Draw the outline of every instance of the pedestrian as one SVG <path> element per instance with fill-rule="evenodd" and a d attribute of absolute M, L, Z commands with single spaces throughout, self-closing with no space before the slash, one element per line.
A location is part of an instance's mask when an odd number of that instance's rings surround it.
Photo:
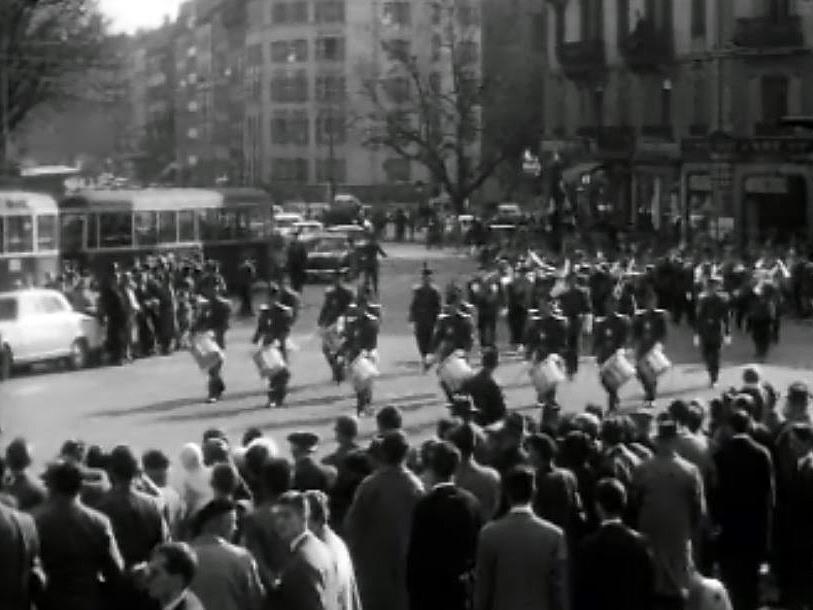
<path fill-rule="evenodd" d="M 321 438 L 315 433 L 301 431 L 292 433 L 287 438 L 291 446 L 291 451 L 294 462 L 292 489 L 300 491 L 305 491 L 313 489 L 329 492 L 336 481 L 337 472 L 334 467 L 321 464 L 315 459 L 314 455 Z"/>
<path fill-rule="evenodd" d="M 610 291 L 604 302 L 604 316 L 595 320 L 593 331 L 593 337 L 594 341 L 593 350 L 600 368 L 600 382 L 608 397 L 607 403 L 609 412 L 615 411 L 620 403 L 618 392 L 620 387 L 612 378 L 604 373 L 604 366 L 617 354 L 626 347 L 631 337 L 631 321 L 629 317 L 618 312 L 618 299 L 614 293 Z"/>
<path fill-rule="evenodd" d="M 28 470 L 32 463 L 31 448 L 24 438 L 15 438 L 7 447 L 5 453 L 6 465 L 9 471 L 6 483 L 0 487 L 3 492 L 7 493 L 16 499 L 18 509 L 25 512 L 31 512 L 45 501 L 47 495 L 45 488 L 40 481 L 30 475 Z"/>
<path fill-rule="evenodd" d="M 257 275 L 256 266 L 251 258 L 245 257 L 238 268 L 238 280 L 237 285 L 240 302 L 240 315 L 244 317 L 249 317 L 254 316 L 252 298 L 253 288 Z"/>
<path fill-rule="evenodd" d="M 44 584 L 44 577 L 40 565 L 40 544 L 36 524 L 31 516 L 6 505 L 0 502 L 0 606 L 5 610 L 31 610 L 33 604 L 40 602 L 41 588 Z"/>
<path fill-rule="evenodd" d="M 308 255 L 306 246 L 302 240 L 299 231 L 293 233 L 286 251 L 286 263 L 288 276 L 292 289 L 301 295 L 307 277 L 307 259 Z"/>
<path fill-rule="evenodd" d="M 648 291 L 644 300 L 645 308 L 635 313 L 633 320 L 632 330 L 639 380 L 644 390 L 646 406 L 652 406 L 657 397 L 657 377 L 653 377 L 651 373 L 642 366 L 642 362 L 654 348 L 662 347 L 667 337 L 667 327 L 666 312 L 656 308 L 656 298 L 653 291 Z"/>
<path fill-rule="evenodd" d="M 461 393 L 469 395 L 477 412 L 474 419 L 479 426 L 487 426 L 502 420 L 507 411 L 503 391 L 500 385 L 494 377 L 495 372 L 499 364 L 499 353 L 494 347 L 484 347 L 481 353 L 481 368 L 475 375 L 464 382 L 461 388 Z"/>
<path fill-rule="evenodd" d="M 500 475 L 494 468 L 480 463 L 475 457 L 476 447 L 476 434 L 472 426 L 466 425 L 458 425 L 449 434 L 449 439 L 461 453 L 460 463 L 455 474 L 454 481 L 457 486 L 471 493 L 478 501 L 481 513 L 481 522 L 485 523 L 491 520 L 496 514 L 499 507 L 501 494 Z"/>
<path fill-rule="evenodd" d="M 143 572 L 144 587 L 151 599 L 155 601 L 162 610 L 204 610 L 203 605 L 190 589 L 191 584 L 197 572 L 198 564 L 197 556 L 193 549 L 187 544 L 182 542 L 172 542 L 163 544 L 156 548 L 150 560 L 144 567 Z"/>

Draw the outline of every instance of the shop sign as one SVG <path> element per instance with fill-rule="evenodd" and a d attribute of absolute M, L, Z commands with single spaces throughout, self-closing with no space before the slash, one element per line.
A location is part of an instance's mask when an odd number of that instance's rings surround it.
<path fill-rule="evenodd" d="M 681 151 L 684 157 L 714 156 L 737 156 L 741 157 L 760 156 L 779 157 L 813 155 L 813 138 L 793 137 L 770 137 L 734 138 L 722 136 L 706 138 L 686 138 L 681 141 Z"/>
<path fill-rule="evenodd" d="M 24 211 L 28 209 L 27 202 L 25 198 L 0 197 L 0 209 L 7 211 Z"/>
<path fill-rule="evenodd" d="M 787 194 L 788 190 L 787 178 L 783 176 L 750 176 L 746 178 L 744 188 L 746 193 L 753 194 Z"/>

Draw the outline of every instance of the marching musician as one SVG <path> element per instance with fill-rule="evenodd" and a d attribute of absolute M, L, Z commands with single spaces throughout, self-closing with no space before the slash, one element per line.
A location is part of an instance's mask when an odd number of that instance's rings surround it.
<path fill-rule="evenodd" d="M 694 342 L 695 346 L 700 348 L 702 357 L 709 375 L 711 388 L 716 386 L 719 377 L 720 361 L 720 351 L 723 344 L 730 345 L 730 306 L 728 296 L 719 292 L 722 282 L 722 278 L 715 276 L 710 276 L 706 281 L 706 291 L 700 294 L 695 317 L 695 331 Z"/>
<path fill-rule="evenodd" d="M 493 275 L 487 275 L 481 278 L 475 278 L 468 286 L 469 301 L 477 311 L 477 325 L 480 344 L 481 348 L 495 346 L 497 321 L 503 300 L 502 289 L 499 278 Z"/>
<path fill-rule="evenodd" d="M 507 320 L 512 348 L 516 350 L 522 350 L 523 335 L 527 324 L 529 304 L 533 286 L 528 277 L 528 267 L 524 262 L 517 267 L 517 271 L 507 284 L 505 289 L 507 309 Z"/>
<path fill-rule="evenodd" d="M 661 344 L 665 341 L 667 334 L 667 326 L 666 311 L 656 308 L 656 296 L 652 290 L 645 295 L 645 308 L 635 313 L 632 330 L 636 359 L 638 363 L 638 376 L 645 393 L 645 402 L 650 407 L 655 400 L 657 393 L 657 380 L 645 375 L 641 366 L 643 360 L 657 344 Z"/>
<path fill-rule="evenodd" d="M 317 324 L 323 333 L 323 353 L 332 371 L 334 381 L 339 384 L 343 379 L 344 372 L 342 363 L 339 358 L 339 350 L 334 346 L 330 344 L 328 337 L 336 332 L 335 326 L 340 317 L 344 316 L 349 306 L 354 300 L 353 290 L 344 285 L 341 272 L 338 268 L 334 273 L 334 283 L 325 292 L 324 301 L 319 315 Z"/>
<path fill-rule="evenodd" d="M 763 362 L 766 357 L 771 343 L 778 342 L 779 325 L 778 302 L 778 292 L 771 282 L 763 281 L 754 288 L 749 298 L 749 307 L 746 320 L 746 328 L 753 340 L 757 359 Z"/>
<path fill-rule="evenodd" d="M 409 311 L 409 321 L 413 326 L 417 345 L 425 371 L 429 366 L 428 357 L 431 352 L 434 329 L 442 308 L 442 296 L 440 291 L 432 282 L 433 271 L 424 263 L 421 283 L 413 287 L 413 293 Z"/>
<path fill-rule="evenodd" d="M 225 350 L 225 334 L 228 328 L 229 317 L 231 312 L 231 305 L 228 300 L 217 294 L 217 290 L 215 284 L 209 284 L 203 287 L 203 294 L 198 300 L 199 308 L 192 332 L 212 332 L 215 341 L 221 350 Z M 226 387 L 221 375 L 223 363 L 221 362 L 208 370 L 208 393 L 207 402 L 212 403 L 217 402 L 222 396 Z"/>
<path fill-rule="evenodd" d="M 436 356 L 438 363 L 442 362 L 456 351 L 461 350 L 466 354 L 472 349 L 474 328 L 471 316 L 467 311 L 466 304 L 462 301 L 459 289 L 453 286 L 448 291 L 446 297 L 447 303 L 445 309 L 438 317 L 432 340 L 432 350 Z M 453 393 L 441 380 L 441 384 L 450 401 Z"/>
<path fill-rule="evenodd" d="M 526 361 L 532 366 L 547 359 L 551 355 L 562 355 L 567 348 L 567 319 L 553 312 L 553 297 L 547 296 L 539 300 L 539 309 L 529 311 L 530 317 L 524 340 Z M 556 391 L 555 386 L 537 398 L 540 404 L 555 403 Z"/>
<path fill-rule="evenodd" d="M 294 319 L 293 309 L 281 302 L 279 287 L 273 283 L 269 284 L 269 304 L 261 306 L 256 329 L 252 339 L 252 343 L 261 342 L 262 347 L 276 345 L 286 365 L 283 369 L 271 375 L 268 379 L 268 408 L 278 407 L 283 405 L 287 392 L 287 385 L 290 378 L 286 344 Z"/>
<path fill-rule="evenodd" d="M 343 353 L 347 363 L 352 364 L 358 357 L 363 355 L 373 362 L 377 364 L 377 347 L 380 324 L 379 317 L 367 307 L 366 301 L 360 300 L 360 304 L 351 304 L 346 315 L 344 330 Z M 366 383 L 355 387 L 357 402 L 357 415 L 370 414 L 372 399 L 372 380 Z"/>
<path fill-rule="evenodd" d="M 577 284 L 578 276 L 575 271 L 570 271 L 566 278 L 567 288 L 558 298 L 561 311 L 567 321 L 567 344 L 564 356 L 567 374 L 570 379 L 578 372 L 580 336 L 588 316 L 592 314 L 592 309 L 588 290 Z"/>
<path fill-rule="evenodd" d="M 599 364 L 601 366 L 627 345 L 630 337 L 632 324 L 629 316 L 622 314 L 618 312 L 618 299 L 616 294 L 611 292 L 605 300 L 604 308 L 605 316 L 596 320 L 593 331 L 593 350 Z M 607 383 L 604 377 L 600 375 L 600 382 L 608 396 L 608 411 L 614 411 L 619 404 L 618 388 Z"/>
<path fill-rule="evenodd" d="M 290 308 L 292 313 L 292 324 L 296 322 L 300 310 L 301 302 L 300 293 L 293 288 L 290 279 L 286 276 L 282 276 L 279 283 L 279 302 L 284 305 Z"/>

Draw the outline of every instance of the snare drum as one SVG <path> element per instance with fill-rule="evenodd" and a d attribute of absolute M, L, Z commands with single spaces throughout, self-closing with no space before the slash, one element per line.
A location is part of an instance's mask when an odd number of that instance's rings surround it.
<path fill-rule="evenodd" d="M 324 349 L 330 353 L 335 354 L 341 349 L 342 341 L 342 337 L 338 322 L 332 325 L 323 329 L 322 334 L 323 345 Z"/>
<path fill-rule="evenodd" d="M 261 377 L 266 378 L 272 377 L 286 369 L 287 366 L 280 350 L 274 344 L 261 348 L 253 354 L 253 360 Z"/>
<path fill-rule="evenodd" d="M 378 376 L 379 372 L 373 361 L 364 354 L 360 354 L 350 365 L 351 380 L 355 389 L 360 390 L 367 388 L 372 384 L 374 378 Z"/>
<path fill-rule="evenodd" d="M 638 362 L 638 367 L 643 377 L 651 380 L 655 380 L 666 372 L 672 365 L 664 353 L 661 345 L 656 345 Z"/>
<path fill-rule="evenodd" d="M 224 355 L 222 350 L 216 342 L 212 332 L 204 332 L 200 333 L 196 333 L 191 337 L 190 346 L 190 351 L 193 357 L 202 371 L 208 372 L 215 367 L 224 361 Z"/>
<path fill-rule="evenodd" d="M 557 355 L 550 355 L 546 359 L 535 364 L 530 371 L 530 375 L 532 383 L 538 393 L 542 394 L 548 392 L 553 389 L 560 383 L 564 381 L 566 377 L 561 358 Z"/>
<path fill-rule="evenodd" d="M 440 363 L 438 367 L 438 376 L 445 386 L 452 392 L 458 392 L 464 383 L 474 375 L 474 372 L 464 358 L 455 353 L 453 353 Z"/>
<path fill-rule="evenodd" d="M 632 378 L 635 374 L 635 368 L 626 357 L 623 350 L 618 350 L 615 354 L 606 360 L 600 367 L 600 375 L 605 384 L 614 390 L 618 390 Z"/>

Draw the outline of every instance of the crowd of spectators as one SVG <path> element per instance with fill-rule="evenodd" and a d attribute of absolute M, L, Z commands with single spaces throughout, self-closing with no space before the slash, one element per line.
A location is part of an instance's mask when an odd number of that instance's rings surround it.
<path fill-rule="evenodd" d="M 318 436 L 307 431 L 289 435 L 293 459 L 283 458 L 274 439 L 253 428 L 235 445 L 219 429 L 205 431 L 201 443 L 187 443 L 175 457 L 153 448 L 139 456 L 124 444 L 109 451 L 68 440 L 41 476 L 31 471 L 35 458 L 26 439 L 13 439 L 5 448 L 0 475 L 0 607 L 6 610 L 276 609 L 291 610 L 581 610 L 756 609 L 769 602 L 793 610 L 813 607 L 813 436 L 807 386 L 794 382 L 782 398 L 753 367 L 744 370 L 743 385 L 709 402 L 676 400 L 657 416 L 644 409 L 624 415 L 589 406 L 582 412 L 566 414 L 549 405 L 537 421 L 510 410 L 502 421 L 484 430 L 475 423 L 477 410 L 463 398 L 454 400 L 432 439 L 411 446 L 398 408 L 386 405 L 376 414 L 377 433 L 369 445 L 361 444 L 357 419 L 342 415 L 335 421 L 336 450 L 318 460 Z"/>

